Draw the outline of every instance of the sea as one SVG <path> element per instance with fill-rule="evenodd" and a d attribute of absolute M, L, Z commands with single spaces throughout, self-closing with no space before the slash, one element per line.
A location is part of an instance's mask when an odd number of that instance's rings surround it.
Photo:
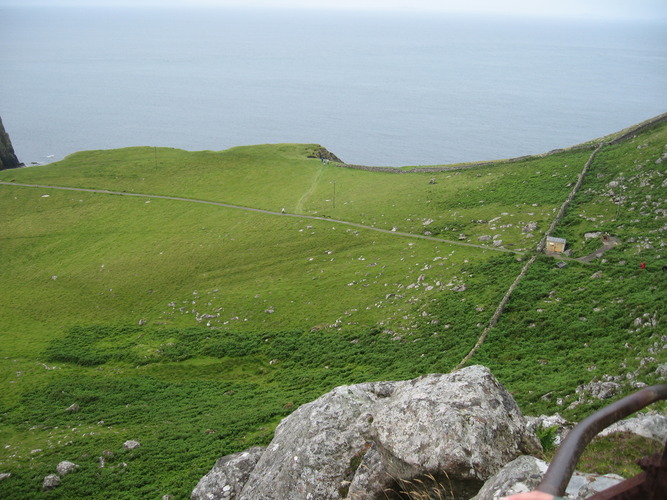
<path fill-rule="evenodd" d="M 348 163 L 378 166 L 432 165 L 499 159 L 545 152 L 601 137 L 667 111 L 667 26 L 663 22 L 541 19 L 399 12 L 177 8 L 58 8 L 0 7 L 0 115 L 20 161 L 28 164 L 53 162 L 77 151 L 140 146 L 174 147 L 189 150 L 222 150 L 236 146 L 269 143 L 319 143 Z"/>

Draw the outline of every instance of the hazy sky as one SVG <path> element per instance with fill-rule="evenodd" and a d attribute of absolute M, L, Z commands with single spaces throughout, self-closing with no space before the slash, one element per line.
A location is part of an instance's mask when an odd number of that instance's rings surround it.
<path fill-rule="evenodd" d="M 117 6 L 206 7 L 215 6 L 293 8 L 327 8 L 365 10 L 391 10 L 478 13 L 495 15 L 503 14 L 557 17 L 610 18 L 638 18 L 660 20 L 667 20 L 667 0 L 432 0 L 0 0 L 0 6 Z"/>

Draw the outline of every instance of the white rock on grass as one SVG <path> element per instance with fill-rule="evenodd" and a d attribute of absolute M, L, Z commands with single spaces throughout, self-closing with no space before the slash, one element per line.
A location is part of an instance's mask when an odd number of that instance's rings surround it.
<path fill-rule="evenodd" d="M 139 442 L 135 440 L 129 440 L 125 442 L 124 441 L 123 447 L 127 450 L 133 450 L 141 446 Z"/>
<path fill-rule="evenodd" d="M 57 472 L 60 476 L 64 476 L 73 471 L 80 466 L 78 466 L 78 465 L 68 461 L 61 461 L 57 466 L 56 468 Z"/>
<path fill-rule="evenodd" d="M 46 490 L 52 489 L 58 486 L 59 486 L 61 481 L 59 476 L 55 474 L 51 474 L 47 476 L 43 479 L 42 487 L 45 491 Z"/>

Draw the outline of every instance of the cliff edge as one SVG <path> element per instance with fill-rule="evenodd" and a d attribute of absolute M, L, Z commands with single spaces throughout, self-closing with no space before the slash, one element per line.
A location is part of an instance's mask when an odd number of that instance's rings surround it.
<path fill-rule="evenodd" d="M 0 117 L 0 170 L 16 168 L 23 166 L 19 161 L 15 153 L 8 134 L 7 134 Z"/>

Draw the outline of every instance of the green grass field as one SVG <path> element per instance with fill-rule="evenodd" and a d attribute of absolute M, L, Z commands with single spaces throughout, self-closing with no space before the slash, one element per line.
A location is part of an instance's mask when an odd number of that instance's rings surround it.
<path fill-rule="evenodd" d="M 439 172 L 394 174 L 348 169 L 310 157 L 318 146 L 281 144 L 234 148 L 223 152 L 139 148 L 77 153 L 56 164 L 0 172 L 0 200 L 0 283 L 0 471 L 13 475 L 0 483 L 0 498 L 155 498 L 167 494 L 183 499 L 220 456 L 268 442 L 279 419 L 337 385 L 387 379 L 403 379 L 452 370 L 471 349 L 577 179 L 593 149 L 577 149 L 515 162 Z M 586 401 L 570 408 L 578 384 L 635 371 L 637 382 L 656 383 L 655 367 L 667 360 L 664 349 L 666 275 L 662 271 L 667 190 L 664 165 L 655 162 L 666 152 L 667 128 L 663 123 L 621 144 L 603 148 L 555 236 L 566 237 L 575 258 L 588 254 L 599 244 L 583 235 L 602 230 L 620 238 L 623 243 L 589 264 L 571 261 L 561 270 L 552 257 L 541 256 L 518 286 L 496 328 L 470 362 L 488 365 L 528 414 L 555 413 L 577 420 L 606 403 Z M 63 459 L 81 465 L 57 489 L 43 493 L 40 481 Z M 23 186 L 33 184 L 176 197 L 181 200 Z M 142 442 L 141 448 L 127 452 L 121 445 L 130 438 Z"/>

